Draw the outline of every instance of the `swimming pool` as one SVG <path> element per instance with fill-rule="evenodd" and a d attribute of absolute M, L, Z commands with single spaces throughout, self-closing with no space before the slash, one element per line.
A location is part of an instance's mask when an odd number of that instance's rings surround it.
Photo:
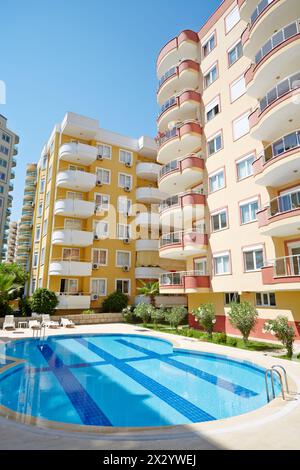
<path fill-rule="evenodd" d="M 78 335 L 49 337 L 44 341 L 30 339 L 15 341 L 0 345 L 0 405 L 2 414 L 11 409 L 21 421 L 29 416 L 34 417 L 36 424 L 45 420 L 71 425 L 117 427 L 152 427 L 196 423 L 223 419 L 252 411 L 267 404 L 264 369 L 247 362 L 233 360 L 226 356 L 176 349 L 167 341 L 152 337 L 137 335 L 108 334 L 104 335 Z M 24 363 L 11 364 L 12 358 L 25 359 Z"/>

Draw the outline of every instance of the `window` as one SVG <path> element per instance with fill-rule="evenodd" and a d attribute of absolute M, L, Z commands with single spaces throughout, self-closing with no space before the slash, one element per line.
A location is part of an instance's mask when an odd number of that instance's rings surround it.
<path fill-rule="evenodd" d="M 212 84 L 213 82 L 217 80 L 218 76 L 218 72 L 217 65 L 215 65 L 210 69 L 209 73 L 208 71 L 204 77 L 204 88 L 206 88 Z"/>
<path fill-rule="evenodd" d="M 256 306 L 271 307 L 276 307 L 276 298 L 275 293 L 269 293 L 265 292 L 267 293 L 256 293 Z"/>
<path fill-rule="evenodd" d="M 3 159 L 0 158 L 0 166 L 5 167 L 3 168 L 7 168 L 7 161 Z"/>
<path fill-rule="evenodd" d="M 42 160 L 41 170 L 45 170 L 47 166 L 48 157 L 49 156 L 45 155 Z"/>
<path fill-rule="evenodd" d="M 240 303 L 240 295 L 238 293 L 234 292 L 230 293 L 225 293 L 224 296 L 225 305 L 229 305 L 233 302 Z"/>
<path fill-rule="evenodd" d="M 208 155 L 210 156 L 219 151 L 222 147 L 222 134 L 220 133 L 218 134 L 207 142 L 208 150 Z"/>
<path fill-rule="evenodd" d="M 213 33 L 208 40 L 204 43 L 203 48 L 203 53 L 204 57 L 207 57 L 210 52 L 216 47 L 216 37 L 215 33 Z"/>
<path fill-rule="evenodd" d="M 116 281 L 116 290 L 122 292 L 123 294 L 130 295 L 130 280 L 118 279 Z"/>
<path fill-rule="evenodd" d="M 101 297 L 106 296 L 107 288 L 107 279 L 92 279 L 91 282 L 91 291 L 92 295 L 97 295 Z"/>
<path fill-rule="evenodd" d="M 34 252 L 33 259 L 33 266 L 34 268 L 38 266 L 38 252 L 36 252 L 38 251 Z"/>
<path fill-rule="evenodd" d="M 227 211 L 226 209 L 212 215 L 211 217 L 212 231 L 214 232 L 222 230 L 228 227 L 227 215 Z"/>
<path fill-rule="evenodd" d="M 78 293 L 78 280 L 76 279 L 61 279 L 60 284 L 60 293 L 70 294 L 74 294 Z"/>
<path fill-rule="evenodd" d="M 233 65 L 236 62 L 242 57 L 243 53 L 243 49 L 242 42 L 240 41 L 234 45 L 228 52 L 228 60 L 229 66 Z"/>
<path fill-rule="evenodd" d="M 97 264 L 101 266 L 105 266 L 107 265 L 108 255 L 108 251 L 104 249 L 93 249 L 93 264 Z"/>
<path fill-rule="evenodd" d="M 53 169 L 52 165 L 50 165 L 48 171 L 48 183 L 51 179 L 52 177 L 52 167 Z"/>
<path fill-rule="evenodd" d="M 253 200 L 241 203 L 240 204 L 240 214 L 241 224 L 245 224 L 256 221 L 257 220 L 258 202 L 258 198 Z"/>
<path fill-rule="evenodd" d="M 80 249 L 78 248 L 63 248 L 63 260 L 68 261 L 79 261 L 80 259 Z"/>
<path fill-rule="evenodd" d="M 124 150 L 120 150 L 119 153 L 119 160 L 120 162 L 125 164 L 132 165 L 133 160 L 133 156 L 132 152 Z"/>
<path fill-rule="evenodd" d="M 111 180 L 111 174 L 110 170 L 100 169 L 102 168 L 97 168 L 96 170 L 96 174 L 97 182 L 100 182 L 101 184 L 105 184 L 109 185 Z"/>
<path fill-rule="evenodd" d="M 225 28 L 226 34 L 230 32 L 233 28 L 239 21 L 240 20 L 239 7 L 237 4 L 236 7 L 226 16 L 225 21 Z"/>
<path fill-rule="evenodd" d="M 116 251 L 116 266 L 118 267 L 131 266 L 131 253 L 127 251 Z"/>
<path fill-rule="evenodd" d="M 50 199 L 50 191 L 48 191 L 46 195 L 45 203 L 46 207 L 49 207 Z"/>
<path fill-rule="evenodd" d="M 40 227 L 39 224 L 36 228 L 35 235 L 35 241 L 39 241 L 40 239 Z"/>
<path fill-rule="evenodd" d="M 38 207 L 37 216 L 37 217 L 41 217 L 42 215 L 43 207 L 43 203 L 39 203 Z"/>
<path fill-rule="evenodd" d="M 67 191 L 67 198 L 77 200 L 83 200 L 83 193 L 79 192 L 71 191 Z"/>
<path fill-rule="evenodd" d="M 42 287 L 43 279 L 41 278 L 39 278 L 38 283 L 38 288 L 41 288 Z"/>
<path fill-rule="evenodd" d="M 245 80 L 244 76 L 243 76 L 239 78 L 230 85 L 230 92 L 231 102 L 233 102 L 235 101 L 243 95 L 244 95 L 246 91 L 246 87 Z"/>
<path fill-rule="evenodd" d="M 123 188 L 127 188 L 131 189 L 132 187 L 132 177 L 133 176 L 122 173 L 119 173 L 118 182 L 119 187 Z"/>
<path fill-rule="evenodd" d="M 78 166 L 74 165 L 69 165 L 69 170 L 72 171 L 80 171 L 84 172 L 85 171 L 83 167 Z"/>
<path fill-rule="evenodd" d="M 250 112 L 247 112 L 247 113 L 233 121 L 233 136 L 234 140 L 237 140 L 247 134 L 248 134 L 250 129 L 249 124 L 249 116 Z"/>
<path fill-rule="evenodd" d="M 216 276 L 219 275 L 230 274 L 230 257 L 228 252 L 225 252 L 225 253 L 214 255 L 213 259 L 214 265 L 214 271 Z"/>
<path fill-rule="evenodd" d="M 34 277 L 31 282 L 31 292 L 34 293 L 36 289 L 36 280 Z"/>
<path fill-rule="evenodd" d="M 239 181 L 252 175 L 253 173 L 253 163 L 255 158 L 253 154 L 247 155 L 249 156 L 244 157 L 236 162 L 237 172 L 237 177 Z"/>
<path fill-rule="evenodd" d="M 210 192 L 214 192 L 221 189 L 225 187 L 225 174 L 223 169 L 222 169 L 209 177 L 209 184 Z"/>
<path fill-rule="evenodd" d="M 0 186 L 0 193 L 3 194 L 4 192 L 4 188 L 1 184 Z"/>
<path fill-rule="evenodd" d="M 41 259 L 40 264 L 42 265 L 44 264 L 45 256 L 45 248 L 43 247 L 41 251 Z"/>
<path fill-rule="evenodd" d="M 45 179 L 42 179 L 40 183 L 40 193 L 44 193 L 45 187 Z"/>
<path fill-rule="evenodd" d="M 76 230 L 81 230 L 82 226 L 82 221 L 78 219 L 65 219 L 64 223 L 64 227 L 65 229 Z"/>
<path fill-rule="evenodd" d="M 11 138 L 10 137 L 10 136 L 4 133 L 2 133 L 2 141 L 3 139 L 6 143 L 10 143 Z"/>
<path fill-rule="evenodd" d="M 248 248 L 243 250 L 244 262 L 244 268 L 246 272 L 250 272 L 260 270 L 263 266 L 264 262 L 263 255 L 263 248 L 260 246 L 256 247 L 254 247 Z"/>
<path fill-rule="evenodd" d="M 111 159 L 112 152 L 112 148 L 110 146 L 102 144 L 98 145 L 98 155 L 103 157 L 105 159 Z"/>
<path fill-rule="evenodd" d="M 9 155 L 9 149 L 3 145 L 0 145 L 0 152 L 7 156 Z"/>
<path fill-rule="evenodd" d="M 194 259 L 194 268 L 198 275 L 207 275 L 207 259 L 205 258 L 200 258 L 198 259 Z"/>
<path fill-rule="evenodd" d="M 208 122 L 212 120 L 216 115 L 220 113 L 220 98 L 219 96 L 216 98 L 205 107 L 205 111 L 206 121 Z"/>
<path fill-rule="evenodd" d="M 46 219 L 44 220 L 43 231 L 43 235 L 44 237 L 47 233 L 48 225 L 48 219 Z"/>
<path fill-rule="evenodd" d="M 102 194 L 96 194 L 95 197 L 95 201 L 97 210 L 100 211 L 107 211 L 109 210 L 110 200 L 110 196 Z"/>
<path fill-rule="evenodd" d="M 130 225 L 124 224 L 117 224 L 117 238 L 120 239 L 125 239 L 130 238 L 131 233 L 131 229 Z"/>
<path fill-rule="evenodd" d="M 108 238 L 109 234 L 109 226 L 108 222 L 100 221 L 101 222 L 94 221 L 94 233 L 99 239 L 103 239 Z"/>
<path fill-rule="evenodd" d="M 6 174 L 2 172 L 0 172 L 0 179 L 3 181 L 7 180 L 6 179 Z"/>
<path fill-rule="evenodd" d="M 132 201 L 126 197 L 120 196 L 118 199 L 118 211 L 123 214 L 128 215 L 132 214 Z"/>

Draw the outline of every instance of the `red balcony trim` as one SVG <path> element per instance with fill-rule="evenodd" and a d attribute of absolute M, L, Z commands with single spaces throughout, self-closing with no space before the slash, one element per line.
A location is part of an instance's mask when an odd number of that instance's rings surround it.
<path fill-rule="evenodd" d="M 300 207 L 299 209 L 295 209 L 275 215 L 276 216 L 268 216 L 268 208 L 266 208 L 262 210 L 257 212 L 258 220 L 258 224 L 259 228 L 270 225 L 271 224 L 280 220 L 284 220 L 288 218 L 294 217 L 300 215 Z"/>
<path fill-rule="evenodd" d="M 182 174 L 185 170 L 190 169 L 197 169 L 204 170 L 205 165 L 204 164 L 204 160 L 201 158 L 194 156 L 190 155 L 178 162 L 178 168 L 175 169 L 165 174 L 159 179 L 159 183 L 171 175 L 178 173 Z"/>
<path fill-rule="evenodd" d="M 176 135 L 173 137 L 165 141 L 159 148 L 160 151 L 166 144 L 167 144 L 173 140 L 177 139 L 181 140 L 182 137 L 187 134 L 192 133 L 202 135 L 202 128 L 199 123 L 191 122 L 185 124 L 177 130 Z"/>
<path fill-rule="evenodd" d="M 157 91 L 158 95 L 162 89 L 165 85 L 166 84 L 176 76 L 177 76 L 178 79 L 180 76 L 184 71 L 189 69 L 198 72 L 200 72 L 200 67 L 199 63 L 196 62 L 188 59 L 181 62 L 177 68 L 176 66 L 176 73 L 172 75 L 166 80 L 160 86 Z"/>
<path fill-rule="evenodd" d="M 263 160 L 263 155 L 253 162 L 254 176 L 254 177 L 264 172 L 264 171 L 275 163 L 285 159 L 294 154 L 299 153 L 300 153 L 300 148 L 298 147 L 297 147 L 283 153 L 278 156 L 275 156 L 267 161 L 265 164 Z"/>
<path fill-rule="evenodd" d="M 276 277 L 274 273 L 274 267 L 272 266 L 266 266 L 268 267 L 264 267 L 261 269 L 262 275 L 262 279 L 263 285 L 283 284 L 290 283 L 300 283 L 300 276 L 291 276 L 287 277 L 283 276 L 281 277 Z"/>
<path fill-rule="evenodd" d="M 238 4 L 239 8 L 241 8 L 245 2 L 247 0 L 238 0 Z"/>
<path fill-rule="evenodd" d="M 179 197 L 178 203 L 166 208 L 161 211 L 161 214 L 168 211 L 175 209 L 181 208 L 183 210 L 184 206 L 191 205 L 205 205 L 206 203 L 206 196 L 201 194 L 190 193 L 186 193 Z"/>
<path fill-rule="evenodd" d="M 184 289 L 191 289 L 206 288 L 210 288 L 211 285 L 210 280 L 210 276 L 187 276 L 185 277 L 184 278 Z"/>
<path fill-rule="evenodd" d="M 277 47 L 271 50 L 257 65 L 253 64 L 252 63 L 250 67 L 249 68 L 245 73 L 245 80 L 247 87 L 253 79 L 254 79 L 257 72 L 262 65 L 269 60 L 269 58 L 273 56 L 275 54 L 280 50 L 284 48 L 291 43 L 300 39 L 300 33 L 298 33 L 277 46 Z"/>
<path fill-rule="evenodd" d="M 163 247 L 161 247 L 159 251 L 161 252 L 174 248 L 178 248 L 178 247 L 183 249 L 188 245 L 199 245 L 208 246 L 208 235 L 199 233 L 186 232 L 181 238 L 181 239 L 178 243 L 173 242 Z M 195 240 L 190 240 L 192 239 L 187 237 L 193 237 L 191 236 L 195 236 Z"/>
<path fill-rule="evenodd" d="M 200 104 L 201 102 L 201 96 L 198 92 L 191 90 L 189 91 L 185 91 L 176 98 L 176 102 L 171 106 L 162 112 L 157 119 L 158 126 L 162 117 L 168 112 L 175 107 L 179 107 L 184 103 L 188 101 L 193 101 Z"/>
<path fill-rule="evenodd" d="M 241 37 L 243 48 L 245 44 L 249 39 L 250 35 L 250 31 L 251 29 L 249 23 L 246 28 L 243 32 Z"/>
<path fill-rule="evenodd" d="M 249 24 L 243 34 L 242 35 L 242 41 L 243 47 L 248 40 L 249 40 L 254 28 L 256 27 L 256 26 L 264 17 L 271 9 L 272 7 L 280 2 L 280 0 L 275 0 L 267 6 L 256 19 L 254 23 L 250 26 Z M 248 31 L 247 35 L 244 36 L 244 33 L 246 33 L 246 31 Z"/>
<path fill-rule="evenodd" d="M 157 69 L 165 56 L 174 49 L 178 48 L 183 42 L 188 41 L 197 43 L 199 42 L 199 38 L 197 33 L 191 30 L 184 30 L 176 37 L 171 40 L 164 46 L 162 48 L 159 53 L 157 60 Z"/>

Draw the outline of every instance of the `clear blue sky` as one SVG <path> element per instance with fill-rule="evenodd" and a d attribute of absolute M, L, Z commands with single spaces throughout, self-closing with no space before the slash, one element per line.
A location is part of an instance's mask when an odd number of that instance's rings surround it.
<path fill-rule="evenodd" d="M 165 43 L 184 29 L 199 30 L 201 26 L 222 1 L 220 0 L 27 0 L 9 0 L 1 4 L 1 37 L 2 41 L 0 79 L 6 81 L 7 93 L 7 104 L 0 106 L 0 113 L 8 117 L 8 126 L 20 136 L 19 152 L 16 173 L 13 207 L 11 220 L 16 220 L 20 215 L 24 185 L 25 165 L 29 162 L 37 162 L 42 148 L 56 122 L 60 122 L 67 111 L 72 111 L 99 119 L 101 127 L 135 137 L 145 134 L 154 136 L 156 132 L 155 121 L 157 110 L 155 90 L 157 86 L 155 65 L 158 52 Z"/>

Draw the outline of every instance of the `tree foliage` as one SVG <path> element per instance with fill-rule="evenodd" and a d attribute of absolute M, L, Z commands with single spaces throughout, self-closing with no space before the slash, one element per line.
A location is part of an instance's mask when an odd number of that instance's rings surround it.
<path fill-rule="evenodd" d="M 51 315 L 53 313 L 59 302 L 55 293 L 45 288 L 40 288 L 35 290 L 32 298 L 31 305 L 32 311 L 41 314 L 47 314 Z"/>
<path fill-rule="evenodd" d="M 249 336 L 256 324 L 258 319 L 258 313 L 250 302 L 244 301 L 239 304 L 235 302 L 231 303 L 229 314 L 229 320 L 232 325 L 241 332 L 245 345 L 248 341 Z"/>
<path fill-rule="evenodd" d="M 286 316 L 279 315 L 276 319 L 265 322 L 264 329 L 267 332 L 269 332 L 275 336 L 284 346 L 287 350 L 287 355 L 290 359 L 293 355 L 293 348 L 295 337 L 295 332 L 294 327 L 290 325 Z"/>
<path fill-rule="evenodd" d="M 193 310 L 193 314 L 196 319 L 203 328 L 210 338 L 212 338 L 213 329 L 216 322 L 215 307 L 213 303 L 204 303 L 206 304 L 201 304 L 198 308 Z"/>

